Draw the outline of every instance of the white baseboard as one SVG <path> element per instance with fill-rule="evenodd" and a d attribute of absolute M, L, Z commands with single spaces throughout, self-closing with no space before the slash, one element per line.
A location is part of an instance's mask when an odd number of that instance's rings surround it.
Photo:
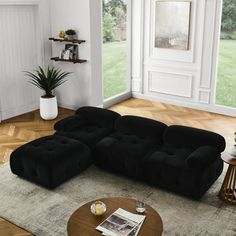
<path fill-rule="evenodd" d="M 83 106 L 81 106 L 71 105 L 59 102 L 58 103 L 58 107 L 64 108 L 72 110 L 74 110 L 74 111 L 81 107 Z M 103 108 L 103 104 L 99 105 L 98 105 L 95 107 L 102 108 Z"/>
<path fill-rule="evenodd" d="M 103 107 L 106 108 L 107 108 L 118 103 L 128 99 L 132 97 L 132 93 L 130 92 L 125 92 L 125 93 L 118 95 L 108 99 L 104 100 Z"/>
<path fill-rule="evenodd" d="M 1 117 L 0 121 L 1 120 L 4 120 L 17 116 L 30 112 L 35 111 L 33 110 L 38 110 L 39 108 L 39 102 L 35 102 L 35 103 L 30 104 L 18 107 L 14 109 L 0 111 Z"/>
<path fill-rule="evenodd" d="M 58 107 L 64 108 L 67 109 L 74 110 L 74 111 L 78 109 L 79 107 L 75 105 L 68 104 L 64 103 L 58 101 Z"/>
<path fill-rule="evenodd" d="M 143 94 L 133 92 L 132 95 L 132 97 L 142 99 L 153 101 L 157 101 L 158 102 L 163 103 L 180 106 L 193 109 L 201 110 L 224 115 L 236 117 L 236 114 L 235 109 L 229 109 L 231 108 L 224 109 L 220 106 L 205 105 L 193 103 L 185 101 L 179 101 L 168 99 L 164 99 L 154 96 Z"/>

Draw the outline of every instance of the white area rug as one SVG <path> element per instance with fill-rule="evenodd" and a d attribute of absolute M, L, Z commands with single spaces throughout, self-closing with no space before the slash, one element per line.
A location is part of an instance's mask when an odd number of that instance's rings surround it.
<path fill-rule="evenodd" d="M 185 198 L 157 188 L 108 173 L 93 166 L 75 178 L 60 186 L 53 191 L 47 190 L 14 175 L 10 172 L 9 165 L 7 164 L 0 167 L 0 174 L 1 178 L 0 185 L 0 216 L 1 216 L 39 236 L 53 236 L 66 235 L 67 222 L 71 214 L 79 207 L 86 202 L 99 198 L 111 196 L 119 196 L 143 199 L 155 209 L 159 212 L 163 220 L 164 226 L 164 235 L 181 235 L 191 236 L 196 235 L 204 236 L 211 235 L 213 236 L 236 235 L 236 207 L 228 205 L 220 200 L 217 195 L 221 185 L 224 174 L 221 177 L 212 187 L 200 201 L 193 201 Z"/>

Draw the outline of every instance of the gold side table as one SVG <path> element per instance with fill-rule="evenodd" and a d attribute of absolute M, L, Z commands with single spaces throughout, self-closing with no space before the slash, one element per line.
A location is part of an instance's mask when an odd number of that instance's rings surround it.
<path fill-rule="evenodd" d="M 222 160 L 229 165 L 228 168 L 227 172 L 224 179 L 219 195 L 221 199 L 228 203 L 232 204 L 236 204 L 236 159 L 233 159 L 231 155 L 227 153 L 223 153 L 221 157 Z"/>

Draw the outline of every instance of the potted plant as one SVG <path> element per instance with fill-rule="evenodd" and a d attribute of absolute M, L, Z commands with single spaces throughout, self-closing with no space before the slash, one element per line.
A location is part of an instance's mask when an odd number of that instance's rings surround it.
<path fill-rule="evenodd" d="M 34 73 L 26 71 L 26 74 L 24 74 L 30 78 L 30 83 L 44 91 L 45 93 L 40 99 L 40 116 L 45 120 L 51 120 L 57 117 L 58 113 L 57 100 L 56 96 L 53 94 L 53 90 L 65 82 L 66 82 L 65 78 L 72 73 L 70 72 L 63 72 L 59 69 L 57 69 L 53 67 L 49 67 L 45 70 L 43 70 L 39 65 L 39 68 Z"/>
<path fill-rule="evenodd" d="M 65 31 L 65 38 L 69 40 L 77 39 L 76 38 L 76 31 L 72 29 L 69 29 Z"/>

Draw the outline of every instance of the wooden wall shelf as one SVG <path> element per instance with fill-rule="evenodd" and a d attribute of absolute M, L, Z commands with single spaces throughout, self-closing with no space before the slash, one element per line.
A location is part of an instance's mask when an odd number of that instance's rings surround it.
<path fill-rule="evenodd" d="M 70 40 L 58 38 L 54 38 L 52 37 L 48 39 L 55 42 L 64 42 L 75 43 L 80 44 L 86 42 L 85 40 L 76 39 Z"/>
<path fill-rule="evenodd" d="M 50 37 L 49 40 L 56 42 L 63 42 L 67 43 L 80 44 L 86 42 L 85 40 L 75 39 L 71 40 L 59 38 Z M 79 59 L 62 59 L 58 57 L 52 57 L 51 60 L 56 61 L 67 62 L 76 64 L 77 63 L 83 63 L 87 62 L 87 60 L 81 59 L 77 58 Z M 78 53 L 78 47 L 79 47 L 78 45 L 74 45 L 74 48 L 75 46 L 77 51 L 76 56 Z"/>
<path fill-rule="evenodd" d="M 68 62 L 76 64 L 74 63 L 83 63 L 87 62 L 87 60 L 79 59 L 74 59 L 76 60 L 70 59 L 61 59 L 58 57 L 52 57 L 51 60 L 58 61 Z"/>

